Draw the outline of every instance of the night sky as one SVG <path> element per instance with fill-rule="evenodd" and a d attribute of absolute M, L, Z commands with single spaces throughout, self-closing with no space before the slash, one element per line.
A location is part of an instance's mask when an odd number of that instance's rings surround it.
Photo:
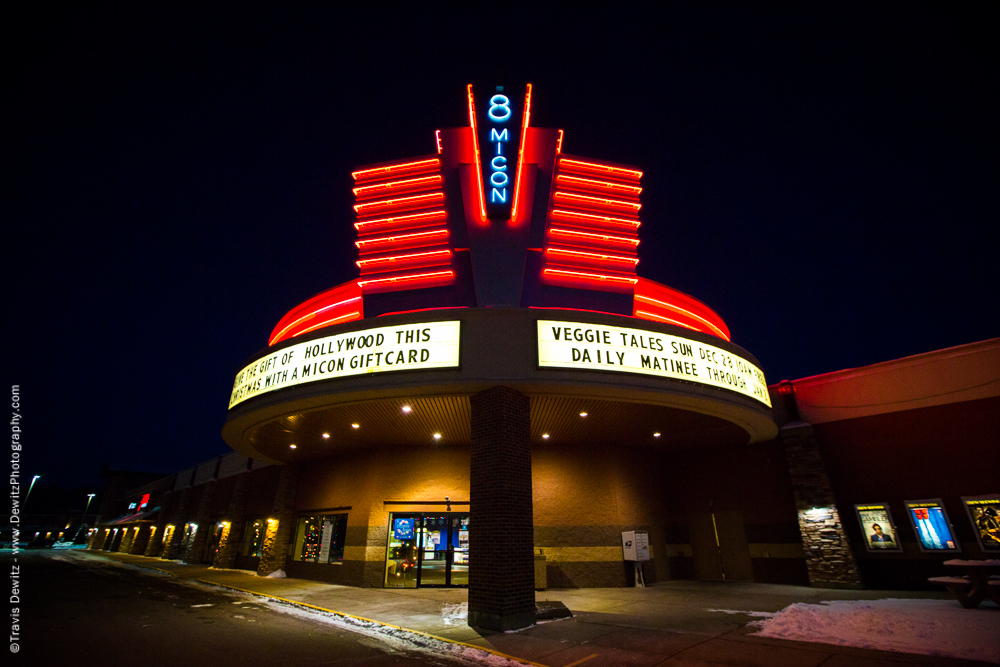
<path fill-rule="evenodd" d="M 480 12 L 429 3 L 405 12 L 388 7 L 361 14 L 331 8 L 205 11 L 56 8 L 5 16 L 7 71 L 4 220 L 5 380 L 21 385 L 26 475 L 41 474 L 45 484 L 97 486 L 101 464 L 170 473 L 228 451 L 220 436 L 234 374 L 266 341 L 278 318 L 311 295 L 357 276 L 350 171 L 359 165 L 432 153 L 436 128 L 465 125 L 464 86 L 509 85 L 515 96 L 534 83 L 532 126 L 564 128 L 566 153 L 636 165 L 644 171 L 638 273 L 706 301 L 726 320 L 735 341 L 755 355 L 772 383 L 906 356 L 1000 336 L 998 247 L 986 230 L 997 228 L 997 21 L 985 2 L 944 9 L 819 6 L 759 9 L 722 5 L 672 8 L 538 9 L 495 3 Z"/>

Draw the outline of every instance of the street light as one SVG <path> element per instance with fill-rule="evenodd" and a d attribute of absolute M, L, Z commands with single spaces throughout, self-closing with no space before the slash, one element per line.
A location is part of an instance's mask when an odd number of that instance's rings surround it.
<path fill-rule="evenodd" d="M 22 514 L 25 513 L 26 507 L 27 502 L 34 485 L 37 480 L 40 479 L 41 475 L 34 475 L 29 486 L 29 489 L 25 497 L 24 503 L 22 505 Z"/>
<path fill-rule="evenodd" d="M 75 543 L 79 537 L 80 532 L 86 524 L 86 515 L 89 508 L 89 505 L 96 494 L 92 493 L 87 495 L 87 501 L 81 523 L 75 536 L 74 537 L 73 542 Z"/>

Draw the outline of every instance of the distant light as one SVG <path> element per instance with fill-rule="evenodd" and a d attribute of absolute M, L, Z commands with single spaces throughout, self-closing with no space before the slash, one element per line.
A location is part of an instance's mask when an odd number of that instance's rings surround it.
<path fill-rule="evenodd" d="M 352 423 L 352 425 L 351 425 L 353 429 L 357 429 L 359 428 L 359 424 L 357 423 Z"/>
<path fill-rule="evenodd" d="M 579 415 L 581 417 L 587 417 L 588 415 L 588 413 L 586 412 L 580 412 Z"/>
<path fill-rule="evenodd" d="M 404 405 L 403 407 L 402 405 L 402 412 L 405 413 L 410 413 L 412 408 L 408 405 Z"/>
<path fill-rule="evenodd" d="M 298 447 L 294 444 L 291 444 L 290 447 L 291 449 L 295 449 Z"/>
<path fill-rule="evenodd" d="M 662 434 L 658 432 L 654 432 L 653 437 L 660 437 L 661 435 Z"/>
<path fill-rule="evenodd" d="M 323 433 L 322 436 L 325 439 L 331 438 L 330 437 L 329 433 Z"/>
<path fill-rule="evenodd" d="M 442 437 L 441 433 L 434 433 L 433 436 L 435 440 L 440 440 Z"/>
<path fill-rule="evenodd" d="M 543 439 L 547 439 L 551 436 L 547 433 L 541 435 Z"/>

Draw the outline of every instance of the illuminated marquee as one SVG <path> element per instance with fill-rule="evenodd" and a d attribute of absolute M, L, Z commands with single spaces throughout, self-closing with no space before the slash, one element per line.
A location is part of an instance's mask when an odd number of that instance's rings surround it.
<path fill-rule="evenodd" d="M 539 320 L 537 324 L 538 359 L 540 367 L 598 370 L 640 374 L 676 379 L 731 390 L 771 406 L 765 379 L 761 370 L 749 361 L 724 349 L 684 337 L 637 329 L 575 322 Z"/>
<path fill-rule="evenodd" d="M 482 125 L 484 152 L 483 178 L 487 211 L 489 219 L 502 219 L 509 218 L 516 176 L 518 137 L 516 133 L 518 126 L 516 122 L 511 122 L 514 116 L 510 98 L 503 93 L 503 86 L 497 86 L 496 93 L 489 98 L 486 110 L 486 122 Z"/>
<path fill-rule="evenodd" d="M 253 362 L 240 371 L 235 379 L 229 404 L 229 409 L 250 398 L 272 391 L 306 383 L 335 378 L 379 372 L 459 367 L 460 321 L 414 323 L 413 324 L 367 329 L 320 338 L 283 348 Z"/>

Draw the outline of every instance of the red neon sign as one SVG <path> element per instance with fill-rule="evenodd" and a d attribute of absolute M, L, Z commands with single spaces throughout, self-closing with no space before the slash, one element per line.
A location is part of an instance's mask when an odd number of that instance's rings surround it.
<path fill-rule="evenodd" d="M 610 263 L 618 263 L 629 264 L 633 267 L 637 265 L 639 261 L 637 258 L 632 258 L 613 255 L 595 253 L 552 247 L 546 249 L 545 254 L 553 256 L 565 256 L 569 259 L 578 259 L 594 261 L 602 261 Z"/>
<path fill-rule="evenodd" d="M 485 207 L 485 195 L 483 189 L 481 170 L 482 170 L 481 159 L 475 117 L 475 108 L 471 83 L 467 85 L 467 95 L 469 111 L 470 124 L 472 128 L 473 140 L 476 164 L 476 180 L 478 188 L 480 212 L 480 222 L 485 222 L 487 218 Z"/>
<path fill-rule="evenodd" d="M 352 189 L 356 197 L 362 197 L 380 194 L 384 192 L 396 190 L 417 189 L 422 187 L 440 184 L 443 180 L 440 175 L 433 175 L 396 181 L 392 181 L 375 185 L 363 186 Z"/>
<path fill-rule="evenodd" d="M 607 235 L 555 228 L 550 228 L 549 233 L 558 236 L 568 236 L 572 238 L 581 238 L 587 240 L 626 244 L 635 247 L 639 244 L 639 240 Z"/>
<path fill-rule="evenodd" d="M 371 288 L 376 288 L 397 285 L 413 288 L 419 283 L 444 284 L 454 277 L 454 272 L 450 270 L 443 271 L 399 276 L 377 279 L 358 281 L 358 284 L 362 289 L 367 291 Z"/>
<path fill-rule="evenodd" d="M 577 177 L 560 174 L 556 176 L 557 183 L 564 183 L 570 186 L 588 187 L 598 189 L 607 189 L 638 197 L 642 191 L 641 187 Z"/>
<path fill-rule="evenodd" d="M 560 168 L 587 170 L 627 179 L 641 179 L 643 172 L 635 170 L 588 162 L 566 158 L 560 158 L 559 162 Z"/>
<path fill-rule="evenodd" d="M 573 211 L 567 211 L 558 209 L 554 209 L 551 214 L 552 217 L 567 220 L 590 224 L 600 223 L 613 225 L 626 226 L 634 230 L 640 226 L 640 221 L 612 217 Z"/>
<path fill-rule="evenodd" d="M 361 301 L 362 296 L 354 296 L 319 308 L 309 312 L 293 321 L 276 333 L 273 333 L 268 345 L 272 345 L 283 339 L 285 334 L 300 324 L 311 320 L 316 317 L 319 313 L 357 302 Z M 304 332 L 299 332 L 298 335 Z"/>
<path fill-rule="evenodd" d="M 529 124 L 531 99 L 532 84 L 528 83 L 527 87 L 521 132 L 519 152 L 517 167 L 516 184 L 511 216 L 512 221 L 517 222 L 517 217 L 519 194 L 521 186 L 524 156 L 524 150 L 527 132 L 526 131 Z"/>
<path fill-rule="evenodd" d="M 436 158 L 403 163 L 361 170 L 352 172 L 352 176 L 356 181 L 361 180 L 369 180 L 380 175 L 394 175 L 401 172 L 414 171 L 428 169 L 435 167 L 440 167 L 441 161 Z"/>
<path fill-rule="evenodd" d="M 628 210 L 637 213 L 641 207 L 641 203 L 629 202 L 605 198 L 596 197 L 571 193 L 556 191 L 553 198 L 558 201 L 561 200 L 578 203 L 579 205 L 602 206 L 619 209 Z"/>
<path fill-rule="evenodd" d="M 637 282 L 637 278 L 633 278 L 603 274 L 597 274 L 585 272 L 548 268 L 543 270 L 543 274 L 558 277 L 566 277 L 602 283 L 616 283 L 624 285 L 633 285 Z"/>
<path fill-rule="evenodd" d="M 431 251 L 371 259 L 363 260 L 358 260 L 356 263 L 362 270 L 368 270 L 386 265 L 415 262 L 413 261 L 418 261 L 427 265 L 446 263 L 451 257 L 451 250 L 441 250 L 437 251 Z"/>
<path fill-rule="evenodd" d="M 434 203 L 438 203 L 444 200 L 444 194 L 440 192 L 398 198 L 357 204 L 353 207 L 357 213 L 362 214 L 368 210 L 376 210 L 394 208 L 413 208 Z"/>
<path fill-rule="evenodd" d="M 370 220 L 354 223 L 355 228 L 361 233 L 365 233 L 369 230 L 383 229 L 389 227 L 397 227 L 401 228 L 416 227 L 426 224 L 431 224 L 437 221 L 443 222 L 447 216 L 446 211 L 442 210 L 426 212 Z"/>
<path fill-rule="evenodd" d="M 360 240 L 355 243 L 358 248 L 364 252 L 370 247 L 389 245 L 394 243 L 416 241 L 419 243 L 434 240 L 443 241 L 449 234 L 447 229 L 423 232 Z"/>

